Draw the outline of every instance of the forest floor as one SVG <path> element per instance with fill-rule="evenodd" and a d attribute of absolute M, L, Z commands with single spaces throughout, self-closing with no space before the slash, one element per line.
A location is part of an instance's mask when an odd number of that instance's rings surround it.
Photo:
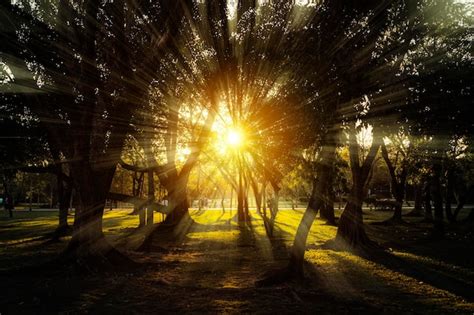
<path fill-rule="evenodd" d="M 231 219 L 236 211 L 191 211 L 196 222 L 178 242 L 156 240 L 151 252 L 133 252 L 138 217 L 129 215 L 130 210 L 107 211 L 104 217 L 104 230 L 109 241 L 125 254 L 141 264 L 135 270 L 100 273 L 80 273 L 66 266 L 54 270 L 22 269 L 23 266 L 39 265 L 52 259 L 66 246 L 68 239 L 55 243 L 46 243 L 39 237 L 55 229 L 57 212 L 16 212 L 12 220 L 2 213 L 0 219 L 0 314 L 37 313 L 252 313 L 332 313 L 443 314 L 453 313 L 474 314 L 474 236 L 472 230 L 462 225 L 447 226 L 447 237 L 443 240 L 430 240 L 428 231 L 431 225 L 420 222 L 421 218 L 407 218 L 408 225 L 388 226 L 372 224 L 390 217 L 390 213 L 366 210 L 364 218 L 369 236 L 387 249 L 371 255 L 330 249 L 326 246 L 336 233 L 336 228 L 317 220 L 311 230 L 306 254 L 308 279 L 304 283 L 291 282 L 271 287 L 256 287 L 255 283 L 266 271 L 286 265 L 290 246 L 303 211 L 285 209 L 278 213 L 275 234 L 275 238 L 271 241 L 266 237 L 261 219 L 254 212 L 251 224 L 239 225 Z"/>

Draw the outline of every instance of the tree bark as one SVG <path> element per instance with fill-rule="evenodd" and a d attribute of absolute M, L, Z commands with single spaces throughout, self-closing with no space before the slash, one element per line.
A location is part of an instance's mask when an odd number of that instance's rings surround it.
<path fill-rule="evenodd" d="M 435 163 L 433 170 L 433 192 L 434 214 L 434 234 L 436 237 L 440 237 L 444 236 L 444 226 L 443 205 L 443 201 L 441 191 L 441 183 L 440 179 L 441 175 L 441 166 L 439 163 Z"/>
<path fill-rule="evenodd" d="M 402 208 L 404 197 L 404 191 L 405 183 L 401 183 L 397 182 L 396 185 L 395 191 L 393 194 L 395 198 L 395 204 L 394 213 L 393 215 L 392 220 L 396 222 L 400 222 L 403 221 L 402 218 Z"/>
<path fill-rule="evenodd" d="M 363 246 L 371 243 L 365 232 L 363 224 L 362 212 L 363 190 L 361 190 L 361 184 L 354 184 L 351 191 L 351 195 L 344 209 L 339 221 L 336 239 L 342 241 L 352 247 Z"/>
<path fill-rule="evenodd" d="M 446 179 L 446 189 L 445 210 L 447 220 L 452 223 L 456 221 L 453 214 L 451 205 L 454 192 L 454 189 L 455 175 L 452 169 L 448 169 Z"/>
<path fill-rule="evenodd" d="M 381 147 L 382 156 L 386 164 L 390 174 L 391 182 L 391 192 L 396 202 L 393 215 L 391 221 L 394 222 L 402 222 L 402 209 L 405 192 L 406 184 L 407 173 L 406 166 L 403 162 L 401 168 L 401 173 L 397 176 L 395 167 L 390 159 L 385 143 L 382 140 Z"/>
<path fill-rule="evenodd" d="M 238 221 L 241 222 L 245 222 L 247 219 L 244 207 L 244 194 L 242 174 L 241 165 L 239 165 L 238 183 L 237 198 L 237 213 Z"/>
<path fill-rule="evenodd" d="M 432 209 L 431 202 L 431 178 L 427 178 L 425 183 L 424 190 L 424 208 L 425 210 L 424 215 L 425 221 L 427 221 L 431 222 L 433 219 Z"/>
<path fill-rule="evenodd" d="M 152 206 L 151 205 L 155 200 L 155 188 L 154 177 L 154 173 L 152 170 L 148 171 L 148 191 L 147 212 L 147 220 L 146 224 L 149 225 L 153 225 L 154 223 L 154 210 Z"/>
<path fill-rule="evenodd" d="M 465 204 L 467 200 L 467 194 L 463 194 L 458 197 L 457 205 L 453 215 L 453 221 L 454 223 L 457 219 L 459 212 L 461 211 Z"/>
<path fill-rule="evenodd" d="M 68 234 L 69 234 L 71 229 L 68 224 L 68 216 L 72 193 L 72 183 L 68 183 L 64 181 L 63 174 L 60 168 L 57 177 L 58 202 L 59 206 L 59 224 L 54 234 L 54 238 L 59 238 Z"/>
<path fill-rule="evenodd" d="M 317 182 L 313 182 L 313 186 L 309 202 L 298 227 L 290 254 L 289 271 L 301 276 L 303 275 L 304 254 L 305 252 L 307 239 L 312 225 L 317 215 L 319 209 L 324 205 L 324 201 L 322 198 L 325 192 L 325 184 L 329 175 L 329 169 L 333 162 L 336 148 L 335 140 L 335 136 L 333 133 L 326 135 L 325 143 L 322 147 L 321 152 L 321 158 L 317 168 L 319 179 Z"/>
<path fill-rule="evenodd" d="M 177 225 L 184 220 L 190 219 L 189 211 L 189 207 L 187 197 L 187 180 L 182 179 L 178 179 L 174 184 L 169 187 L 168 194 L 168 198 L 169 211 L 163 223 L 166 225 L 176 226 Z"/>
<path fill-rule="evenodd" d="M 421 184 L 420 183 L 416 183 L 414 187 L 414 208 L 412 212 L 411 211 L 410 216 L 422 216 L 423 193 L 423 189 Z"/>
<path fill-rule="evenodd" d="M 336 240 L 341 241 L 352 247 L 365 246 L 371 242 L 365 232 L 362 215 L 362 205 L 368 177 L 382 140 L 379 136 L 374 134 L 373 138 L 373 142 L 369 151 L 362 165 L 360 165 L 359 159 L 358 146 L 354 132 L 349 135 L 350 162 L 351 166 L 353 183 L 348 200 L 339 221 Z"/>
<path fill-rule="evenodd" d="M 325 220 L 327 224 L 332 225 L 336 225 L 334 209 L 334 205 L 335 195 L 333 186 L 334 168 L 334 163 L 328 168 L 328 179 L 324 186 L 326 191 L 324 197 L 324 204 L 320 210 L 320 217 Z"/>
<path fill-rule="evenodd" d="M 102 229 L 102 217 L 108 192 L 115 170 L 115 166 L 105 167 L 95 171 L 88 162 L 74 162 L 71 167 L 72 176 L 74 180 L 79 202 L 75 214 L 73 235 L 66 252 L 68 254 L 73 254 L 79 261 L 90 257 L 94 257 L 102 261 L 108 253 L 114 250 L 105 239 Z"/>

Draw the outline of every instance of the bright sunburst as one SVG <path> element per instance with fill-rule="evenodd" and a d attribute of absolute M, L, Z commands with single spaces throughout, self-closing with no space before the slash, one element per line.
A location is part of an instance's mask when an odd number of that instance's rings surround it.
<path fill-rule="evenodd" d="M 244 139 L 244 135 L 243 135 L 242 131 L 235 129 L 230 129 L 227 134 L 227 140 L 226 138 L 227 144 L 228 146 L 236 148 L 240 147 L 243 143 Z"/>

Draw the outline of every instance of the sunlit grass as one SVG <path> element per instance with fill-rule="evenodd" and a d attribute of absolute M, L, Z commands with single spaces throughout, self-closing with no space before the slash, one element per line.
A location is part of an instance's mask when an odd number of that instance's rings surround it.
<path fill-rule="evenodd" d="M 287 257 L 281 246 L 288 248 L 292 245 L 293 239 L 304 210 L 281 209 L 277 216 L 274 237 L 271 241 L 266 235 L 262 219 L 255 210 L 251 210 L 252 223 L 242 225 L 235 220 L 236 210 L 207 210 L 201 211 L 193 209 L 190 213 L 196 224 L 192 225 L 183 243 L 175 245 L 185 250 L 173 251 L 160 257 L 160 260 L 180 264 L 180 275 L 187 272 L 194 275 L 203 271 L 221 276 L 215 277 L 183 278 L 184 284 L 189 285 L 198 283 L 200 287 L 208 287 L 239 288 L 253 286 L 251 280 L 274 264 L 284 264 Z M 306 251 L 305 257 L 319 273 L 318 283 L 333 295 L 343 298 L 351 297 L 365 300 L 374 305 L 389 305 L 394 308 L 393 301 L 401 301 L 400 296 L 411 297 L 403 302 L 407 308 L 415 301 L 419 305 L 452 311 L 453 306 L 462 309 L 469 309 L 473 306 L 444 288 L 436 286 L 436 282 L 431 283 L 420 280 L 418 274 L 410 273 L 414 265 L 426 275 L 452 277 L 467 283 L 474 277 L 472 271 L 434 258 L 399 250 L 390 251 L 391 261 L 372 261 L 349 252 L 310 247 Z M 63 242 L 46 246 L 40 242 L 34 242 L 35 238 L 53 231 L 57 225 L 57 212 L 36 211 L 32 212 L 15 212 L 13 220 L 8 218 L 4 212 L 0 218 L 0 269 L 7 270 L 16 266 L 36 262 L 46 261 L 61 251 L 67 244 L 67 239 Z M 103 225 L 105 234 L 112 242 L 116 239 L 125 238 L 130 230 L 138 226 L 138 215 L 129 215 L 131 209 L 105 211 Z M 310 230 L 307 245 L 322 245 L 336 235 L 337 227 L 325 225 L 323 221 L 317 219 Z M 368 221 L 383 219 L 387 214 L 370 212 Z M 247 281 L 242 281 L 242 274 Z M 155 222 L 160 218 L 156 215 Z"/>
<path fill-rule="evenodd" d="M 44 236 L 45 234 L 53 232 L 56 228 L 58 224 L 58 211 L 45 211 L 35 210 L 31 212 L 25 211 L 14 211 L 13 218 L 9 218 L 6 212 L 2 211 L 0 214 L 0 244 L 4 245 L 9 244 L 13 244 L 27 241 Z M 127 215 L 133 210 L 129 209 L 115 209 L 112 211 L 106 211 L 104 214 L 103 229 L 106 235 L 118 234 L 122 229 L 132 228 L 138 226 L 138 217 L 133 215 Z M 68 224 L 72 227 L 74 220 L 73 214 L 69 214 L 68 219 Z"/>

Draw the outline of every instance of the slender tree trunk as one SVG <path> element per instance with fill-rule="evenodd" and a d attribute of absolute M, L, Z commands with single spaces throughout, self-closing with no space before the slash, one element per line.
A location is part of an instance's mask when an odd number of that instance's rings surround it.
<path fill-rule="evenodd" d="M 414 208 L 410 215 L 413 216 L 421 216 L 422 214 L 423 193 L 423 190 L 421 184 L 417 183 L 416 182 L 414 189 Z"/>
<path fill-rule="evenodd" d="M 334 205 L 335 195 L 333 185 L 334 169 L 334 165 L 331 165 L 328 171 L 329 172 L 328 176 L 328 180 L 325 184 L 325 188 L 326 192 L 324 198 L 324 204 L 321 208 L 320 213 L 320 217 L 325 220 L 327 224 L 332 225 L 336 225 L 334 209 Z"/>
<path fill-rule="evenodd" d="M 246 220 L 244 205 L 244 195 L 242 177 L 242 173 L 239 167 L 239 173 L 238 178 L 239 176 L 238 182 L 237 201 L 237 209 L 238 221 L 241 222 L 247 221 Z"/>
<path fill-rule="evenodd" d="M 249 189 L 247 180 L 245 177 L 244 184 L 244 188 L 245 186 L 244 193 L 244 209 L 246 221 L 250 219 L 249 206 L 249 202 L 248 193 Z"/>
<path fill-rule="evenodd" d="M 272 202 L 272 206 L 270 210 L 271 210 L 271 215 L 268 226 L 269 228 L 267 233 L 269 237 L 273 237 L 276 218 L 277 215 L 279 210 L 279 191 L 275 191 L 275 195 Z"/>
<path fill-rule="evenodd" d="M 463 196 L 459 196 L 458 200 L 458 204 L 457 205 L 453 215 L 453 221 L 454 223 L 457 219 L 459 212 L 461 211 L 465 204 L 467 200 L 467 196 L 465 195 L 461 195 Z"/>
<path fill-rule="evenodd" d="M 405 165 L 402 165 L 401 173 L 397 175 L 395 167 L 390 159 L 385 143 L 382 140 L 381 147 L 381 152 L 382 156 L 385 161 L 390 174 L 391 182 L 391 193 L 395 200 L 395 206 L 393 215 L 391 219 L 392 222 L 402 222 L 402 210 L 403 202 L 405 194 L 406 182 L 407 173 Z"/>
<path fill-rule="evenodd" d="M 441 184 L 440 180 L 441 174 L 441 165 L 435 163 L 433 170 L 433 191 L 434 213 L 434 235 L 441 237 L 444 235 L 444 230 L 443 201 L 441 191 Z"/>
<path fill-rule="evenodd" d="M 252 187 L 254 194 L 255 198 L 256 208 L 257 212 L 261 214 L 262 204 L 262 193 L 259 191 L 257 183 L 254 181 L 252 181 Z"/>
<path fill-rule="evenodd" d="M 146 210 L 144 206 L 140 206 L 135 204 L 134 203 L 133 214 L 138 214 L 139 218 L 139 227 L 144 227 L 146 224 Z M 133 177 L 133 184 L 132 191 L 133 191 L 132 195 L 137 197 L 141 197 L 141 189 L 143 177 L 143 174 L 140 174 L 140 177 L 136 177 L 137 175 L 135 171 L 135 175 Z"/>
<path fill-rule="evenodd" d="M 58 205 L 59 203 L 59 224 L 54 234 L 54 238 L 58 238 L 62 236 L 66 235 L 70 232 L 70 228 L 68 224 L 68 216 L 69 208 L 71 201 L 72 191 L 72 187 L 71 183 L 66 183 L 63 177 L 62 170 L 61 169 L 57 175 Z"/>
<path fill-rule="evenodd" d="M 312 191 L 308 205 L 299 224 L 295 237 L 290 255 L 289 267 L 290 271 L 294 273 L 299 276 L 303 276 L 304 272 L 303 270 L 304 262 L 304 255 L 306 248 L 306 244 L 309 233 L 312 225 L 317 216 L 318 210 L 323 204 L 322 199 L 318 195 L 318 191 L 322 192 L 323 188 L 321 182 L 322 181 L 314 181 Z"/>
<path fill-rule="evenodd" d="M 392 219 L 393 221 L 398 222 L 404 221 L 402 219 L 402 208 L 404 196 L 404 185 L 401 183 L 396 183 L 397 187 L 393 189 L 395 189 L 394 195 L 395 199 L 395 206 L 394 213 Z"/>
<path fill-rule="evenodd" d="M 4 206 L 5 204 L 5 208 L 8 212 L 9 216 L 9 218 L 13 218 L 13 213 L 12 208 L 13 204 L 13 200 L 11 200 L 12 196 L 9 193 L 8 186 L 6 182 L 3 183 L 4 189 L 4 198 L 7 199 L 8 197 L 8 200 L 5 200 Z M 31 197 L 30 195 L 30 199 L 31 201 Z"/>
<path fill-rule="evenodd" d="M 454 187 L 455 177 L 454 173 L 452 169 L 447 170 L 447 179 L 446 192 L 445 207 L 446 217 L 449 221 L 449 222 L 453 223 L 455 220 L 452 210 L 451 204 L 452 202 L 452 197 L 454 193 Z"/>
<path fill-rule="evenodd" d="M 317 215 L 319 209 L 323 206 L 324 202 L 322 198 L 325 190 L 325 184 L 327 180 L 329 168 L 333 161 L 336 148 L 335 140 L 335 136 L 333 133 L 326 135 L 326 141 L 321 150 L 321 158 L 318 167 L 319 180 L 313 183 L 313 186 L 309 202 L 298 227 L 290 254 L 289 271 L 301 276 L 303 275 L 304 252 L 305 253 L 307 239 L 312 225 Z"/>
<path fill-rule="evenodd" d="M 148 193 L 147 220 L 147 225 L 153 225 L 154 223 L 154 210 L 152 206 L 151 205 L 155 200 L 155 191 L 154 174 L 153 170 L 149 170 L 151 171 L 148 171 Z"/>
<path fill-rule="evenodd" d="M 224 205 L 225 199 L 226 191 L 225 189 L 222 195 L 221 202 L 222 213 L 225 213 L 225 203 Z"/>
<path fill-rule="evenodd" d="M 425 214 L 424 212 L 425 221 L 430 221 L 430 223 L 433 219 L 432 209 L 431 202 L 431 180 L 429 177 L 426 181 L 424 188 L 424 204 Z"/>
<path fill-rule="evenodd" d="M 146 211 L 144 207 L 140 207 L 136 205 L 134 205 L 134 209 L 133 211 L 134 213 L 138 213 L 139 219 L 139 227 L 144 227 L 146 224 Z"/>

